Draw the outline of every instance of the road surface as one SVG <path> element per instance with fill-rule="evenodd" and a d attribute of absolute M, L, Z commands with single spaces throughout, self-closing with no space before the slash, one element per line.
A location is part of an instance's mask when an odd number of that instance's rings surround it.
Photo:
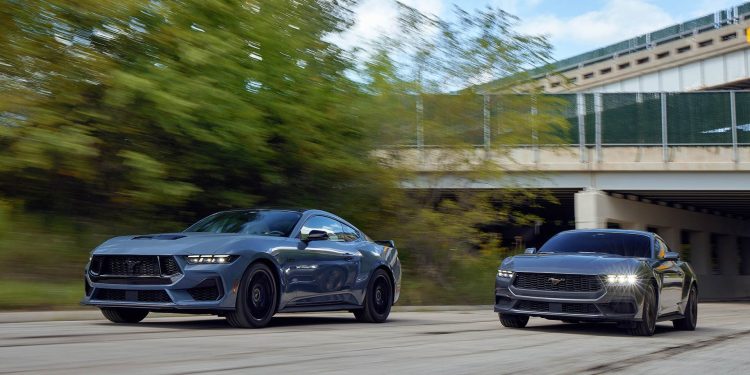
<path fill-rule="evenodd" d="M 360 324 L 349 313 L 283 314 L 274 319 L 270 327 L 259 330 L 232 329 L 221 319 L 208 316 L 162 317 L 155 315 L 136 325 L 115 325 L 102 320 L 13 323 L 0 323 L 0 373 L 115 374 L 119 373 L 142 374 L 242 373 L 263 374 L 307 373 L 410 374 L 508 374 L 531 373 L 587 374 L 636 373 L 665 374 L 750 374 L 750 303 L 700 304 L 698 329 L 693 332 L 674 331 L 668 322 L 659 324 L 654 338 L 631 337 L 614 326 L 606 324 L 569 324 L 532 318 L 526 329 L 507 329 L 500 326 L 496 314 L 486 310 L 458 311 L 394 312 L 386 324 Z"/>

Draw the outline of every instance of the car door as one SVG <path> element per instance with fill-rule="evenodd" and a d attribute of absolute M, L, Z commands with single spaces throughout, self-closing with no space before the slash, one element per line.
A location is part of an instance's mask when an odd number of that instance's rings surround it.
<path fill-rule="evenodd" d="M 657 262 L 654 269 L 657 274 L 662 280 L 662 290 L 660 296 L 660 314 L 672 313 L 678 310 L 678 304 L 681 299 L 682 287 L 684 274 L 677 261 L 663 259 L 670 250 L 661 238 L 656 237 L 654 244 L 654 256 Z"/>
<path fill-rule="evenodd" d="M 288 259 L 284 275 L 288 292 L 293 294 L 292 305 L 313 305 L 355 303 L 356 301 L 352 295 L 352 289 L 358 273 L 358 259 L 350 242 L 346 240 L 342 223 L 330 217 L 319 215 L 309 217 L 301 228 L 299 234 L 300 250 L 296 252 L 296 258 Z M 307 241 L 307 237 L 312 230 L 325 231 L 329 239 L 323 240 Z"/>

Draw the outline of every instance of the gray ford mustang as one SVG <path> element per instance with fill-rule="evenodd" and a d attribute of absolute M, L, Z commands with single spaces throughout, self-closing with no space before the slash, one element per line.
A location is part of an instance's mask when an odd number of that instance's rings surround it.
<path fill-rule="evenodd" d="M 333 214 L 318 210 L 274 210 L 246 209 L 220 212 L 204 218 L 182 232 L 177 233 L 123 236 L 110 239 L 95 249 L 85 269 L 85 296 L 81 303 L 99 307 L 106 318 L 117 323 L 133 323 L 141 321 L 151 311 L 218 314 L 225 317 L 233 327 L 261 327 L 267 325 L 276 312 L 350 310 L 358 320 L 365 322 L 385 322 L 400 293 L 401 267 L 393 241 L 373 241 L 353 225 Z"/>
<path fill-rule="evenodd" d="M 670 250 L 659 236 L 649 232 L 622 230 L 596 229 L 566 231 L 555 235 L 539 249 L 527 249 L 526 254 L 506 258 L 499 267 L 496 279 L 496 299 L 494 309 L 504 327 L 524 328 L 531 316 L 561 320 L 566 322 L 603 321 L 616 322 L 634 335 L 653 336 L 656 322 L 671 320 L 676 329 L 694 330 L 697 323 L 697 299 L 698 287 L 696 277 L 689 264 L 680 260 L 678 254 Z"/>

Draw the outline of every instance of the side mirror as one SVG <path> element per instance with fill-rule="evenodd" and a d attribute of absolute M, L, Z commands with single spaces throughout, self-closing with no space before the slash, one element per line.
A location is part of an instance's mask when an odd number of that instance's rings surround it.
<path fill-rule="evenodd" d="M 678 261 L 679 259 L 679 253 L 675 252 L 666 252 L 665 257 L 664 255 L 664 260 L 673 261 Z"/>
<path fill-rule="evenodd" d="M 524 252 L 524 254 L 535 254 L 537 251 L 537 249 L 532 247 L 533 248 L 526 248 Z"/>
<path fill-rule="evenodd" d="M 324 231 L 320 230 L 311 230 L 304 241 L 308 242 L 315 241 L 324 241 L 329 239 L 328 233 Z"/>

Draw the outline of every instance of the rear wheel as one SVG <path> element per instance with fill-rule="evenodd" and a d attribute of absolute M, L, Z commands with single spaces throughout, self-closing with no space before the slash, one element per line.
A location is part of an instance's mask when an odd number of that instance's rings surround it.
<path fill-rule="evenodd" d="M 278 292 L 274 276 L 270 268 L 264 264 L 260 263 L 255 263 L 244 273 L 238 292 L 235 311 L 226 312 L 226 318 L 231 326 L 241 328 L 260 328 L 266 326 L 270 321 L 276 311 Z"/>
<path fill-rule="evenodd" d="M 690 290 L 688 298 L 687 305 L 685 309 L 684 318 L 678 319 L 673 321 L 673 325 L 675 329 L 692 331 L 696 329 L 697 323 L 697 317 L 698 313 L 697 308 L 697 289 L 693 285 Z"/>
<path fill-rule="evenodd" d="M 633 328 L 629 328 L 629 334 L 637 336 L 650 336 L 654 335 L 657 316 L 657 301 L 654 286 L 649 284 L 646 288 L 646 292 L 644 298 L 642 320 L 634 324 Z"/>
<path fill-rule="evenodd" d="M 115 323 L 137 323 L 141 321 L 148 315 L 149 311 L 144 309 L 122 308 L 101 308 L 101 311 L 105 318 Z"/>
<path fill-rule="evenodd" d="M 501 323 L 504 327 L 513 328 L 524 328 L 527 324 L 529 320 L 529 316 L 509 314 L 505 314 L 499 313 L 499 319 Z"/>
<path fill-rule="evenodd" d="M 391 280 L 388 274 L 382 269 L 377 269 L 372 276 L 366 292 L 363 308 L 358 310 L 354 310 L 353 313 L 356 319 L 361 322 L 376 323 L 382 323 L 386 321 L 389 315 L 393 301 L 393 290 Z"/>

